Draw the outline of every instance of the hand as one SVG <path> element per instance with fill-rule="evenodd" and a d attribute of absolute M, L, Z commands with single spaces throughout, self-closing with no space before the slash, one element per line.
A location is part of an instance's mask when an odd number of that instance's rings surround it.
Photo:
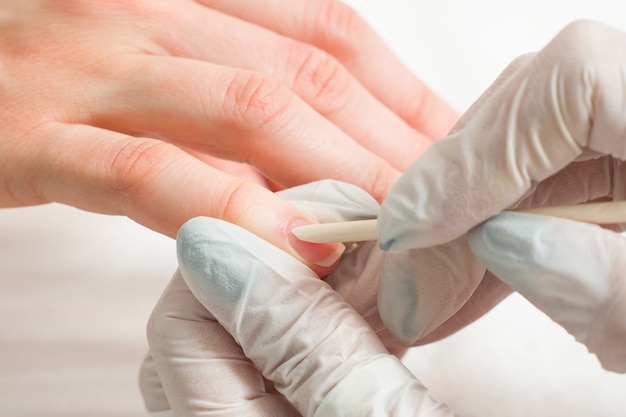
<path fill-rule="evenodd" d="M 153 312 L 148 329 L 151 352 L 142 370 L 142 389 L 148 410 L 159 416 L 179 415 L 192 416 L 215 412 L 221 415 L 350 416 L 452 416 L 451 411 L 428 396 L 425 388 L 396 358 L 389 354 L 372 329 L 344 300 L 361 298 L 356 292 L 346 291 L 343 298 L 299 261 L 237 226 L 216 219 L 196 218 L 186 223 L 178 234 L 177 244 L 180 267 Z M 280 193 L 300 207 L 316 213 L 324 221 L 371 216 L 378 209 L 376 201 L 356 187 L 332 182 L 322 182 Z M 350 274 L 336 277 L 353 288 L 363 285 L 357 281 L 378 277 L 382 257 L 375 245 L 367 244 L 352 250 L 341 264 L 343 272 L 371 271 L 363 275 Z M 377 305 L 374 300 L 361 300 L 363 304 Z"/>
<path fill-rule="evenodd" d="M 452 239 L 462 239 L 467 231 L 506 208 L 584 203 L 598 199 L 624 198 L 624 172 L 621 161 L 626 157 L 624 113 L 626 97 L 623 87 L 626 64 L 623 54 L 615 53 L 615 45 L 626 45 L 626 34 L 597 23 L 583 21 L 569 25 L 539 53 L 522 57 L 513 63 L 463 117 L 451 135 L 443 139 L 421 156 L 396 184 L 382 205 L 379 224 L 380 244 L 387 249 L 438 247 L 444 250 Z M 597 353 L 607 368 L 624 370 L 625 325 L 622 264 L 621 238 L 587 225 L 574 225 L 570 222 L 534 219 L 507 214 L 472 233 L 472 246 L 490 269 L 527 296 Z M 467 284 L 453 292 L 470 291 L 478 284 L 487 292 L 504 291 L 505 285 L 486 272 L 491 284 L 485 285 L 484 277 L 464 272 L 452 258 L 444 258 L 441 263 L 450 265 L 450 273 L 465 275 Z M 454 306 L 464 311 L 482 308 L 486 300 L 473 298 Z M 426 309 L 419 312 L 426 322 L 443 319 L 440 312 Z M 521 269 L 514 274 L 506 264 L 514 254 L 519 257 Z M 470 322 L 457 313 L 448 320 L 456 329 Z M 581 313 L 584 306 L 591 307 L 583 316 L 572 319 L 574 312 Z M 557 267 L 557 260 L 571 259 L 566 266 Z M 490 255 L 485 252 L 500 244 L 500 248 Z M 590 325 L 599 326 L 585 336 Z M 544 287 L 534 287 L 542 277 Z M 540 246 L 539 238 L 546 238 L 546 244 Z M 553 253 L 555 260 L 543 259 Z M 557 288 L 562 294 L 550 293 Z"/>
<path fill-rule="evenodd" d="M 148 227 L 172 237 L 187 219 L 203 214 L 236 223 L 297 256 L 323 273 L 336 247 L 300 244 L 289 237 L 294 223 L 308 221 L 298 211 L 262 187 L 266 177 L 283 188 L 322 178 L 336 178 L 358 184 L 381 200 L 402 169 L 450 125 L 455 114 L 397 61 L 376 34 L 351 10 L 335 1 L 149 1 L 137 0 L 89 1 L 85 0 L 22 2 L 1 0 L 0 58 L 1 66 L 0 103 L 0 206 L 19 206 L 57 201 L 95 212 L 125 215 Z M 220 158 L 249 163 L 254 169 L 238 170 L 249 182 L 229 175 Z M 226 170 L 212 169 L 210 163 Z"/>

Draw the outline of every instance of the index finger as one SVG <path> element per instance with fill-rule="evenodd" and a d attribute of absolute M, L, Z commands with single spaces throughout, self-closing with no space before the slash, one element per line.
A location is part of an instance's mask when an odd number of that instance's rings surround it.
<path fill-rule="evenodd" d="M 299 241 L 290 231 L 295 227 L 313 221 L 289 203 L 258 184 L 235 177 L 212 168 L 173 145 L 153 139 L 132 137 L 87 126 L 61 125 L 51 129 L 44 129 L 50 138 L 26 161 L 12 161 L 23 166 L 21 172 L 12 180 L 23 182 L 17 185 L 16 190 L 34 190 L 33 195 L 23 195 L 23 203 L 39 204 L 56 201 L 94 212 L 125 215 L 151 229 L 173 237 L 184 222 L 196 216 L 209 216 L 237 224 L 301 260 L 320 275 L 327 274 L 342 252 L 342 245 L 319 245 Z"/>

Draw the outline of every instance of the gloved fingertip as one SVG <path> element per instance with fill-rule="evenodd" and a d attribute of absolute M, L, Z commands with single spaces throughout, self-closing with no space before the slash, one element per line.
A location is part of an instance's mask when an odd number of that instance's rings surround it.
<path fill-rule="evenodd" d="M 517 272 L 527 270 L 519 267 L 520 263 L 525 264 L 527 259 L 532 258 L 533 245 L 529 245 L 531 230 L 518 222 L 524 220 L 521 213 L 509 212 L 504 212 L 482 223 L 470 230 L 467 234 L 468 245 L 474 254 L 486 267 L 498 276 L 504 276 L 509 279 L 524 278 Z"/>
<path fill-rule="evenodd" d="M 416 247 L 420 244 L 419 239 L 416 238 L 419 234 L 412 226 L 412 225 L 406 222 L 399 222 L 394 219 L 384 215 L 382 213 L 379 215 L 377 228 L 378 234 L 378 244 L 380 249 L 384 251 L 399 250 L 404 250 Z"/>
<path fill-rule="evenodd" d="M 227 271 L 225 265 L 229 259 L 237 258 L 237 251 L 245 250 L 245 244 L 253 235 L 234 225 L 218 219 L 205 217 L 197 217 L 188 221 L 182 226 L 177 235 L 177 253 L 180 270 L 187 284 L 194 294 L 203 304 L 214 299 L 223 302 L 235 302 L 242 290 L 243 282 L 229 278 L 237 276 L 237 271 Z M 239 263 L 233 263 L 231 270 L 238 268 Z"/>
<path fill-rule="evenodd" d="M 414 279 L 420 268 L 415 268 L 420 264 L 419 260 L 415 263 L 410 261 L 415 258 L 416 254 L 409 251 L 396 251 L 385 254 L 381 275 L 385 279 L 379 283 L 377 298 L 378 309 L 381 319 L 391 334 L 399 341 L 408 346 L 420 339 L 431 327 L 434 317 L 438 315 L 439 309 L 434 309 L 423 297 L 429 297 L 427 288 L 418 289 L 419 283 Z"/>
<path fill-rule="evenodd" d="M 406 279 L 406 274 L 401 273 L 397 274 L 393 271 L 389 271 L 397 265 L 390 262 L 385 263 L 385 276 L 389 278 L 384 284 L 379 286 L 377 302 L 381 319 L 391 334 L 402 343 L 408 346 L 418 340 L 423 333 L 426 324 L 420 319 L 423 318 L 423 314 L 419 314 L 419 296 L 416 288 L 412 280 Z"/>
<path fill-rule="evenodd" d="M 370 218 L 377 215 L 379 208 L 378 202 L 364 190 L 355 185 L 335 180 L 322 180 L 283 190 L 276 194 L 289 201 L 301 210 L 311 218 L 323 223 Z"/>
<path fill-rule="evenodd" d="M 552 287 L 561 287 L 564 292 L 569 286 L 572 291 L 575 280 L 586 288 L 590 286 L 584 276 L 595 276 L 586 259 L 603 257 L 600 242 L 595 245 L 580 244 L 580 235 L 590 242 L 593 236 L 589 232 L 601 231 L 600 227 L 549 216 L 505 211 L 475 227 L 467 233 L 468 244 L 473 253 L 489 270 L 514 289 L 526 295 L 530 292 L 534 292 Z M 569 245 L 562 245 L 565 240 Z"/>
<path fill-rule="evenodd" d="M 216 218 L 198 217 L 187 221 L 179 231 L 177 238 L 177 252 L 180 271 L 186 284 L 196 298 L 228 329 L 228 324 L 236 315 L 232 306 L 244 301 L 249 308 L 266 302 L 265 296 L 282 283 L 281 278 L 291 274 L 310 278 L 316 275 L 313 271 L 292 256 L 239 226 Z M 262 289 L 257 286 L 260 281 L 265 285 Z"/>
<path fill-rule="evenodd" d="M 394 248 L 396 241 L 394 238 L 388 238 L 381 236 L 379 236 L 378 243 L 380 249 L 384 251 L 388 251 Z"/>

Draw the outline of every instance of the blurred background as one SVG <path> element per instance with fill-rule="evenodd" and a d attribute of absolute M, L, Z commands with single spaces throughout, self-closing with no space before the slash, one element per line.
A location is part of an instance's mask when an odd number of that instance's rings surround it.
<path fill-rule="evenodd" d="M 0 416 L 32 416 L 146 416 L 137 383 L 138 369 L 146 350 L 145 324 L 152 308 L 176 267 L 174 242 L 123 218 L 92 214 L 56 204 L 39 207 L 0 210 Z M 519 296 L 513 295 L 476 323 L 441 342 L 412 350 L 405 361 L 430 390 L 434 397 L 451 405 L 463 417 L 525 416 L 544 417 L 626 416 L 626 376 L 605 372 L 584 347 Z M 432 2 L 401 0 L 349 0 L 350 4 L 374 27 L 414 72 L 462 113 L 516 56 L 542 48 L 565 24 L 580 18 L 595 19 L 626 30 L 626 3 L 609 0 L 528 0 L 523 2 L 443 0 Z"/>

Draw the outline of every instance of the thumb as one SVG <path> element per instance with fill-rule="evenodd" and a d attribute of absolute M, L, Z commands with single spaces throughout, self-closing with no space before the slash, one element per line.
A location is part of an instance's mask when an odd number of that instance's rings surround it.
<path fill-rule="evenodd" d="M 180 270 L 188 286 L 196 297 L 241 346 L 244 352 L 274 385 L 304 416 L 372 416 L 377 415 L 450 416 L 450 411 L 430 398 L 422 384 L 394 357 L 390 355 L 365 321 L 323 281 L 316 278 L 312 271 L 286 253 L 270 245 L 241 228 L 216 219 L 196 218 L 184 225 L 177 239 Z"/>
<path fill-rule="evenodd" d="M 626 373 L 626 266 L 626 239 L 610 230 L 603 229 L 598 226 L 550 217 L 511 212 L 505 212 L 474 228 L 468 235 L 470 246 L 475 255 L 496 275 L 563 327 L 597 356 L 606 369 Z"/>

